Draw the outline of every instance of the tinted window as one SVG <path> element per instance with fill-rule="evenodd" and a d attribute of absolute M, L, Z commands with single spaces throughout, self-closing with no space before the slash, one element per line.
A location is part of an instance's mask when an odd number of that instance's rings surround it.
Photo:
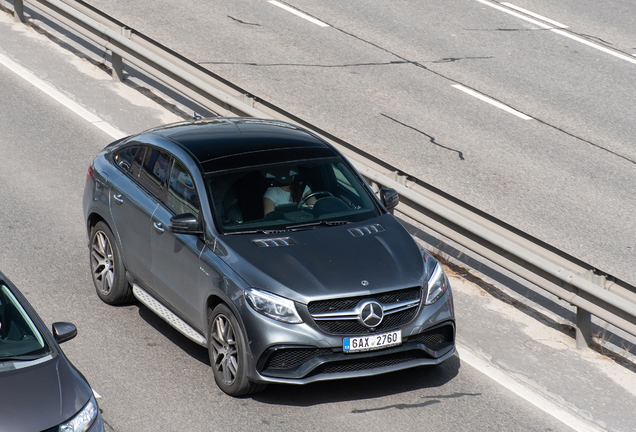
<path fill-rule="evenodd" d="M 131 171 L 135 157 L 139 149 L 139 146 L 133 146 L 131 147 L 127 147 L 117 152 L 114 157 L 115 164 L 119 166 L 123 171 L 127 172 L 131 172 Z"/>
<path fill-rule="evenodd" d="M 154 195 L 159 198 L 163 198 L 168 173 L 170 168 L 169 164 L 170 158 L 168 154 L 153 148 L 148 148 L 144 155 L 142 163 L 142 169 L 139 175 L 139 182 Z"/>
<path fill-rule="evenodd" d="M 213 203 L 217 225 L 221 232 L 246 231 L 261 229 L 284 229 L 293 225 L 324 221 L 339 221 L 356 222 L 377 216 L 379 212 L 374 200 L 359 179 L 340 158 L 327 158 L 325 159 L 297 161 L 292 163 L 274 164 L 208 174 L 206 183 Z M 267 199 L 271 200 L 275 209 L 265 209 L 265 205 L 271 206 Z"/>
<path fill-rule="evenodd" d="M 131 174 L 134 178 L 138 178 L 142 169 L 142 166 L 145 155 L 147 148 L 145 147 L 140 147 L 139 151 L 137 152 L 132 164 L 132 167 L 130 172 Z"/>
<path fill-rule="evenodd" d="M 168 184 L 168 192 L 166 198 L 166 205 L 176 214 L 190 213 L 198 217 L 199 211 L 199 202 L 193 180 L 187 168 L 178 160 L 175 160 L 170 174 L 170 178 Z"/>
<path fill-rule="evenodd" d="M 43 354 L 49 351 L 48 347 L 42 336 L 33 322 L 16 298 L 6 285 L 0 283 L 0 362 L 3 358 L 27 355 L 38 355 Z"/>

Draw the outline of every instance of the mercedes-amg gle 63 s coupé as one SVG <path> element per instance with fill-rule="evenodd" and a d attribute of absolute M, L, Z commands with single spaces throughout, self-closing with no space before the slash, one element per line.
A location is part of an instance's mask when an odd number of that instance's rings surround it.
<path fill-rule="evenodd" d="M 381 189 L 378 198 L 349 161 L 335 148 L 311 132 L 281 121 L 240 118 L 218 118 L 163 126 L 116 141 L 105 148 L 89 166 L 83 201 L 92 275 L 98 295 L 108 304 L 125 303 L 137 299 L 190 339 L 208 349 L 213 373 L 218 386 L 229 395 L 240 396 L 262 390 L 269 383 L 305 384 L 316 381 L 372 375 L 442 362 L 455 353 L 455 319 L 449 282 L 439 263 L 416 243 L 389 211 L 399 203 L 395 189 Z"/>

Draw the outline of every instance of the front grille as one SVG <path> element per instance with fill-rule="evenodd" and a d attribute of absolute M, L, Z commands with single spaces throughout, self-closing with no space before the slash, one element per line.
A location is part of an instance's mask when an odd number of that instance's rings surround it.
<path fill-rule="evenodd" d="M 454 341 L 454 332 L 452 324 L 447 324 L 410 337 L 408 339 L 409 342 L 414 341 L 424 343 L 429 348 L 435 351 L 444 346 Z"/>
<path fill-rule="evenodd" d="M 421 287 L 415 287 L 407 289 L 377 294 L 373 296 L 362 296 L 346 298 L 317 301 L 309 302 L 308 307 L 310 314 L 348 310 L 354 308 L 361 300 L 368 299 L 374 299 L 381 304 L 389 304 L 404 301 L 421 299 Z"/>
<path fill-rule="evenodd" d="M 312 358 L 322 355 L 332 354 L 332 349 L 306 348 L 288 348 L 286 349 L 280 349 L 276 351 L 270 356 L 265 365 L 265 369 L 293 369 L 303 364 Z"/>
<path fill-rule="evenodd" d="M 377 326 L 373 328 L 369 328 L 363 325 L 357 320 L 316 320 L 315 322 L 321 330 L 327 333 L 339 335 L 349 335 L 373 333 L 393 329 L 411 321 L 415 316 L 417 312 L 417 308 L 413 308 L 408 310 L 385 316 L 381 323 Z"/>
<path fill-rule="evenodd" d="M 308 309 L 317 326 L 326 333 L 338 335 L 347 335 L 366 334 L 393 329 L 405 324 L 414 319 L 417 313 L 421 299 L 421 287 L 415 287 L 397 291 L 387 292 L 369 296 L 361 296 L 339 299 L 334 299 L 310 302 L 308 305 Z M 368 300 L 376 300 L 386 311 L 382 321 L 378 326 L 371 328 L 364 326 L 358 319 L 358 314 L 354 313 L 356 308 L 361 302 Z M 402 310 L 392 311 L 391 306 L 402 302 L 413 302 L 410 306 Z M 335 313 L 341 315 L 340 319 L 318 319 L 318 314 Z"/>
<path fill-rule="evenodd" d="M 311 375 L 338 373 L 353 372 L 373 369 L 378 368 L 398 365 L 427 357 L 424 353 L 420 353 L 412 351 L 390 354 L 381 356 L 362 358 L 353 358 L 349 360 L 345 360 L 328 363 L 320 366 L 312 371 Z"/>

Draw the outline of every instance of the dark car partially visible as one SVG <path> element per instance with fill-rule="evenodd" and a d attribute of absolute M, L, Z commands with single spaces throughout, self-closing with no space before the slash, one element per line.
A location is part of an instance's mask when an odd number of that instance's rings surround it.
<path fill-rule="evenodd" d="M 76 336 L 77 330 L 73 324 L 62 322 L 53 323 L 51 333 L 23 295 L 4 275 L 0 272 L 0 432 L 77 432 L 81 431 L 100 432 L 104 431 L 104 424 L 92 390 L 86 379 L 70 362 L 59 347 L 59 343 L 69 340 Z"/>

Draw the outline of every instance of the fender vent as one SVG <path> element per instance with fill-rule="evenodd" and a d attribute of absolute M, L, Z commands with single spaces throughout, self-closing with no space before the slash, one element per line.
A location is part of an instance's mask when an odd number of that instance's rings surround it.
<path fill-rule="evenodd" d="M 263 239 L 253 241 L 254 244 L 260 247 L 269 247 L 286 246 L 290 246 L 296 244 L 294 240 L 288 237 L 283 238 Z"/>
<path fill-rule="evenodd" d="M 385 231 L 383 227 L 378 224 L 374 224 L 376 225 L 371 225 L 359 227 L 348 229 L 349 232 L 355 237 L 359 237 Z"/>

